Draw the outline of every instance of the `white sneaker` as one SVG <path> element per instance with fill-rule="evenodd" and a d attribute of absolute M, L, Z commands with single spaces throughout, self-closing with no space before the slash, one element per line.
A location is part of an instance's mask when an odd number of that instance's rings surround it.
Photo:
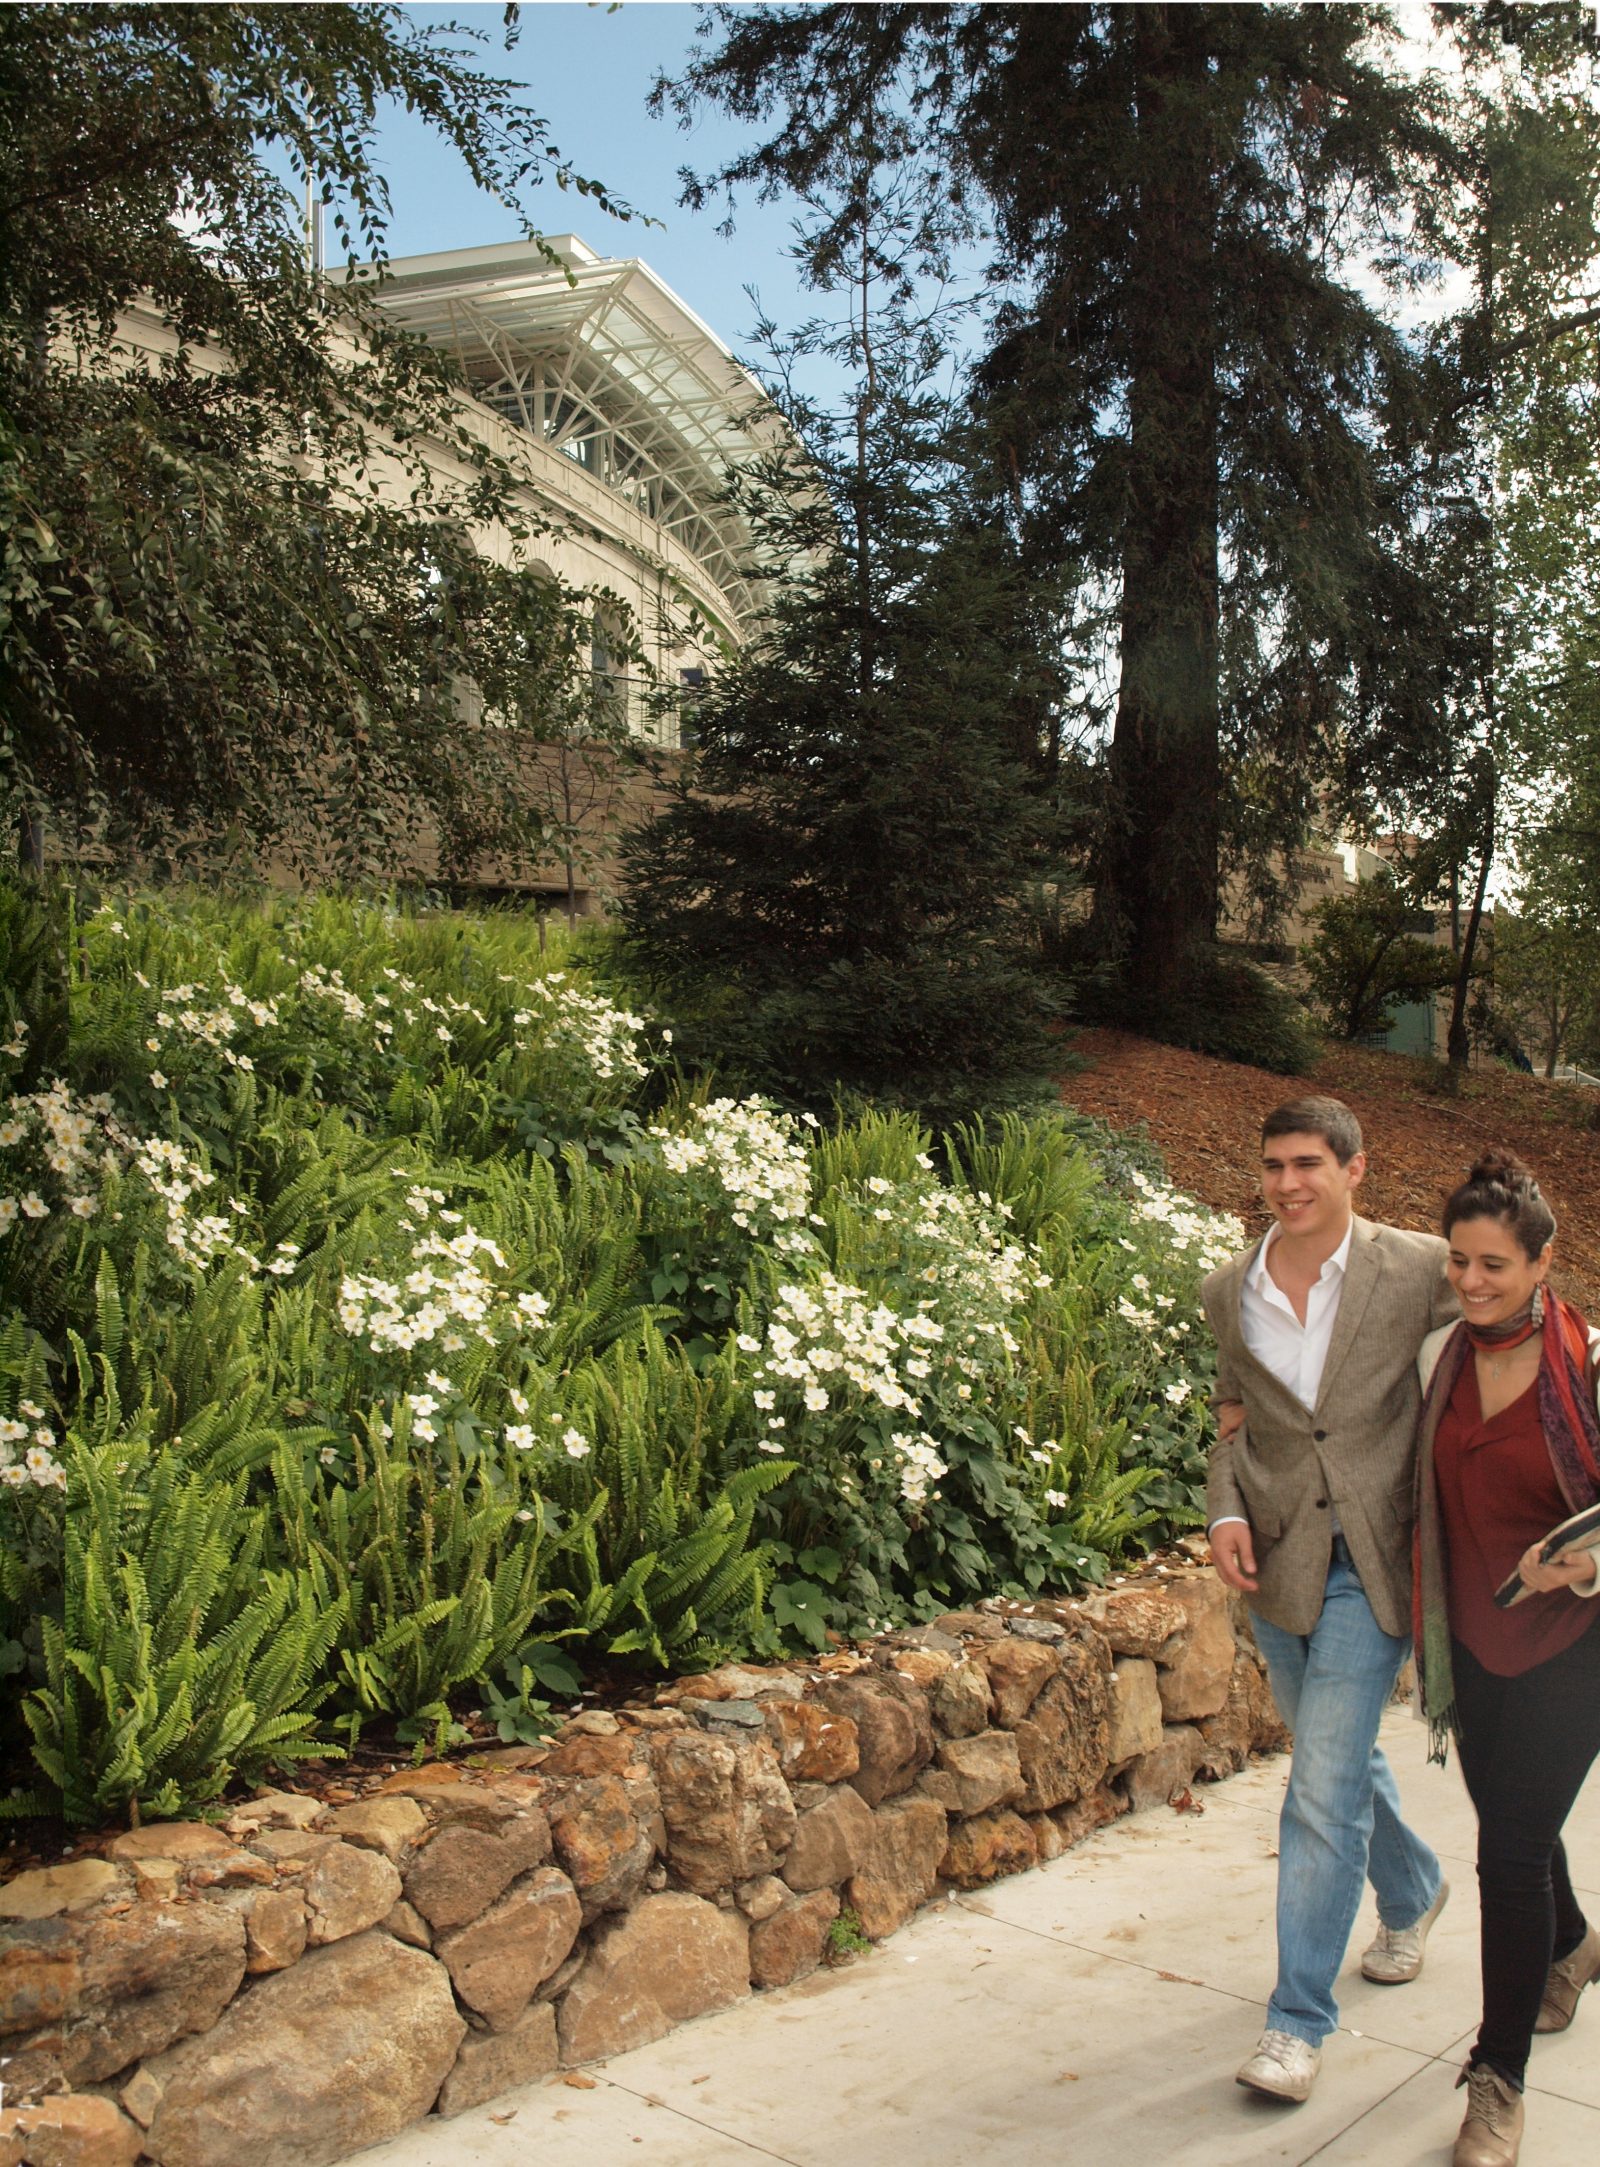
<path fill-rule="evenodd" d="M 1379 1924 L 1375 1938 L 1363 1954 L 1360 1967 L 1363 1976 L 1371 1982 L 1388 1984 L 1405 1983 L 1415 1979 L 1421 1971 L 1427 1935 L 1444 1907 L 1450 1892 L 1448 1883 L 1441 1881 L 1439 1892 L 1430 1908 L 1410 1927 L 1395 1930 Z"/>
<path fill-rule="evenodd" d="M 1297 2103 L 1307 2100 L 1320 2067 L 1321 2048 L 1278 2029 L 1265 2030 L 1253 2055 L 1238 2070 L 1235 2082 L 1272 2098 Z"/>

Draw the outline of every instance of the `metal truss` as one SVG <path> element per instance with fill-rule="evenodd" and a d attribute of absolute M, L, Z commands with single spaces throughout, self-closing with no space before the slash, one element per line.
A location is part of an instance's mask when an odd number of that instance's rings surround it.
<path fill-rule="evenodd" d="M 761 606 L 748 570 L 750 536 L 724 495 L 727 470 L 770 446 L 783 429 L 760 388 L 723 345 L 641 262 L 600 260 L 570 236 L 552 242 L 571 272 L 552 267 L 533 242 L 394 261 L 376 297 L 395 318 L 455 355 L 478 398 L 507 422 L 564 456 L 688 552 L 720 590 L 735 619 L 751 620 Z"/>

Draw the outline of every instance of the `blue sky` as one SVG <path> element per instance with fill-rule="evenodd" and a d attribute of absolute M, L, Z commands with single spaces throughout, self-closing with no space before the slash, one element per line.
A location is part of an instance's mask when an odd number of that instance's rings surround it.
<path fill-rule="evenodd" d="M 677 207 L 680 166 L 712 167 L 743 139 L 743 128 L 716 115 L 705 115 L 691 133 L 648 114 L 644 103 L 657 71 L 679 73 L 691 45 L 697 9 L 678 0 L 630 0 L 615 10 L 571 0 L 538 0 L 524 8 L 519 43 L 505 53 L 499 4 L 408 8 L 419 22 L 468 22 L 488 35 L 480 56 L 483 71 L 527 83 L 529 107 L 548 123 L 552 140 L 580 173 L 602 180 L 634 208 L 662 222 L 658 229 L 612 221 L 587 199 L 544 185 L 532 196 L 533 213 L 547 232 L 575 231 L 602 255 L 641 256 L 735 351 L 745 355 L 754 310 L 742 289 L 756 285 L 769 312 L 786 325 L 815 312 L 786 259 L 792 211 L 741 201 L 733 239 L 717 234 L 720 212 L 690 213 Z M 518 223 L 502 206 L 475 190 L 455 156 L 422 124 L 397 111 L 382 128 L 379 160 L 394 198 L 389 248 L 394 256 L 486 244 L 517 237 Z"/>

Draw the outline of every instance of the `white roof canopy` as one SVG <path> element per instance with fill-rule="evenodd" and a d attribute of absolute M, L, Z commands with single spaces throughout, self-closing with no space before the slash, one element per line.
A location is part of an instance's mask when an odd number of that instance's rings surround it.
<path fill-rule="evenodd" d="M 394 259 L 375 297 L 393 318 L 456 356 L 478 398 L 507 421 L 561 452 L 668 532 L 703 565 L 741 616 L 756 608 L 746 565 L 748 538 L 743 523 L 721 498 L 726 469 L 776 441 L 782 429 L 763 391 L 717 336 L 640 261 L 600 259 L 573 235 L 545 241 L 567 268 L 558 268 L 533 241 Z"/>

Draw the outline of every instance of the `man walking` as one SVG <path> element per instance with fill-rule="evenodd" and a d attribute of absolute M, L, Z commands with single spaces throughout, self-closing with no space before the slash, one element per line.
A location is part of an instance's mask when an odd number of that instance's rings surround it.
<path fill-rule="evenodd" d="M 1321 2043 L 1339 2024 L 1333 1987 L 1368 1877 L 1377 1892 L 1380 1927 L 1361 1964 L 1367 1978 L 1396 1984 L 1418 1975 L 1426 1936 L 1449 1894 L 1433 1851 L 1402 1821 L 1394 1778 L 1375 1739 L 1409 1645 L 1413 1458 L 1420 1397 L 1415 1357 L 1426 1332 L 1457 1314 L 1441 1239 L 1361 1221 L 1352 1204 L 1367 1165 L 1357 1118 L 1337 1099 L 1307 1096 L 1277 1108 L 1263 1123 L 1261 1189 L 1274 1223 L 1262 1241 L 1208 1276 L 1201 1294 L 1219 1352 L 1215 1400 L 1223 1433 L 1211 1455 L 1207 1500 L 1212 1558 L 1224 1582 L 1245 1593 L 1278 1706 L 1295 1739 L 1280 1827 L 1277 1915 L 1278 1974 L 1261 2042 L 1238 2072 L 1238 2083 L 1279 2100 L 1307 2099 L 1320 2063 Z"/>

